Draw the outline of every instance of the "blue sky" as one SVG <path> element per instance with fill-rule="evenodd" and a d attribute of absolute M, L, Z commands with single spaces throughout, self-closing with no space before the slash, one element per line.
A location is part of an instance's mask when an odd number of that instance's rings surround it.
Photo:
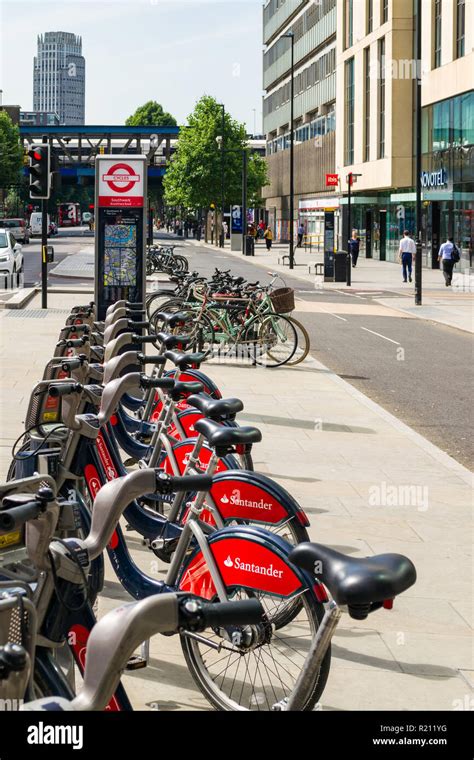
<path fill-rule="evenodd" d="M 66 31 L 82 35 L 86 65 L 86 124 L 121 124 L 135 108 L 151 98 L 157 100 L 183 124 L 201 94 L 210 94 L 223 103 L 235 118 L 246 123 L 248 131 L 253 132 L 255 117 L 257 132 L 261 132 L 262 56 L 262 0 L 107 0 L 100 2 L 93 0 L 0 0 L 0 87 L 3 91 L 3 104 L 19 104 L 25 110 L 32 109 L 32 70 L 37 34 L 47 31 Z"/>

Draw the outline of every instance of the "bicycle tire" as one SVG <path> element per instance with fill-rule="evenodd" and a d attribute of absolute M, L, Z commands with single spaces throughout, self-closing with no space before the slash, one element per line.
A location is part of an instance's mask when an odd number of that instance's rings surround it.
<path fill-rule="evenodd" d="M 294 356 L 287 363 L 286 361 L 287 366 L 295 366 L 305 360 L 310 350 L 310 338 L 308 332 L 304 326 L 300 321 L 289 315 L 285 316 L 293 325 L 297 331 L 298 344 Z M 298 333 L 298 329 L 303 337 Z"/>
<path fill-rule="evenodd" d="M 244 331 L 243 339 L 253 363 L 272 368 L 287 364 L 296 352 L 298 340 L 296 329 L 285 315 L 270 313 L 262 316 L 258 315 L 251 319 Z M 283 339 L 282 344 L 288 342 L 287 355 L 282 358 L 277 356 L 277 342 L 283 334 L 283 328 L 290 326 L 291 343 Z M 282 326 L 276 330 L 274 326 L 278 323 Z"/>
<path fill-rule="evenodd" d="M 181 644 L 186 663 L 195 683 L 201 692 L 215 709 L 223 711 L 236 711 L 256 709 L 261 710 L 258 701 L 258 695 L 255 695 L 257 705 L 242 708 L 232 697 L 233 685 L 229 696 L 223 695 L 222 688 L 226 676 L 227 668 L 221 682 L 221 689 L 218 688 L 207 668 L 199 649 L 199 645 L 203 643 L 191 638 L 185 634 L 181 634 Z M 323 693 L 329 674 L 331 659 L 331 650 L 329 646 L 316 679 L 306 687 L 306 693 L 302 695 L 303 711 L 311 711 Z M 302 600 L 302 609 L 307 609 L 312 630 L 312 636 L 314 636 L 321 623 L 324 612 L 322 604 L 315 602 L 311 604 L 307 601 L 309 597 L 305 594 Z M 238 597 L 244 598 L 255 595 L 261 602 L 264 596 L 259 592 L 251 592 L 246 589 L 237 589 L 234 599 Z M 272 666 L 280 678 L 277 667 L 274 660 Z M 261 670 L 265 667 L 262 654 L 259 662 L 263 663 Z M 273 685 L 273 692 L 278 695 L 278 683 L 275 689 Z M 234 682 L 236 681 L 239 665 L 235 671 Z M 267 701 L 267 710 L 271 710 L 272 706 Z M 250 672 L 248 661 L 246 667 L 246 673 Z M 260 671 L 259 676 L 263 687 L 263 679 Z M 245 689 L 242 685 L 240 700 Z M 246 659 L 246 655 L 242 655 L 241 660 Z M 286 641 L 282 636 L 281 642 Z M 261 666 L 257 665 L 257 669 Z"/>

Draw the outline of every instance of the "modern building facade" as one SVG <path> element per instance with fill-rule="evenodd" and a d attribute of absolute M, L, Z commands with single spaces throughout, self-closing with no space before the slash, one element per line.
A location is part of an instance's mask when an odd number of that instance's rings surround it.
<path fill-rule="evenodd" d="M 61 32 L 47 32 L 43 35 L 39 35 L 37 55 L 34 59 L 33 86 L 33 110 L 40 112 L 57 112 L 61 125 L 85 124 L 85 60 L 82 54 L 82 42 L 81 38 L 71 33 Z"/>
<path fill-rule="evenodd" d="M 268 0 L 263 9 L 264 52 L 263 57 L 263 82 L 265 93 L 263 101 L 263 126 L 267 142 L 267 159 L 270 184 L 262 190 L 269 221 L 278 240 L 289 240 L 290 196 L 290 181 L 289 177 L 291 48 L 291 39 L 285 36 L 289 31 L 294 33 L 294 76 L 295 174 L 294 219 L 302 218 L 309 238 L 315 243 L 322 238 L 324 209 L 339 204 L 333 187 L 326 187 L 326 174 L 334 172 L 335 157 L 336 41 L 336 0 Z"/>
<path fill-rule="evenodd" d="M 349 235 L 347 212 L 347 176 L 352 172 L 360 175 L 352 188 L 351 227 L 358 230 L 367 256 L 396 262 L 399 241 L 404 229 L 415 232 L 414 95 L 417 76 L 421 75 L 422 109 L 423 263 L 436 268 L 440 241 L 453 234 L 466 263 L 472 261 L 474 227 L 474 3 L 463 0 L 422 0 L 422 62 L 417 66 L 414 51 L 414 35 L 416 4 L 413 0 L 342 0 L 338 3 L 337 72 L 337 97 L 336 170 L 340 177 L 342 221 L 339 240 L 342 248 Z"/>
<path fill-rule="evenodd" d="M 55 112 L 20 111 L 19 122 L 21 126 L 59 126 L 60 122 L 59 115 Z"/>

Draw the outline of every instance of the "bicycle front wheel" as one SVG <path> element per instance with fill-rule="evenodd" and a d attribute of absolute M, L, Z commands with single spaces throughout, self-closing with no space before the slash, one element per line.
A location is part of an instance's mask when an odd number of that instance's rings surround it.
<path fill-rule="evenodd" d="M 252 636 L 255 640 L 247 646 L 234 644 L 223 638 L 220 631 L 205 631 L 198 639 L 182 634 L 181 639 L 182 648 L 189 669 L 198 687 L 208 700 L 217 710 L 232 711 L 269 711 L 292 693 L 322 618 L 322 605 L 316 604 L 307 592 L 300 597 L 301 605 L 296 615 L 294 610 L 295 600 L 281 599 L 266 593 L 240 588 L 232 596 L 232 602 L 253 596 L 259 599 L 265 609 L 267 622 L 253 629 Z M 306 694 L 302 696 L 305 711 L 311 711 L 324 690 L 330 667 L 330 649 L 328 649 L 316 680 L 306 685 Z M 272 624 L 275 618 L 283 616 L 286 604 L 293 608 L 293 617 L 287 626 L 276 630 Z"/>
<path fill-rule="evenodd" d="M 270 313 L 263 316 L 259 315 L 253 318 L 246 327 L 243 340 L 254 363 L 268 367 L 276 367 L 289 363 L 296 351 L 298 343 L 297 331 L 291 321 L 285 315 Z"/>

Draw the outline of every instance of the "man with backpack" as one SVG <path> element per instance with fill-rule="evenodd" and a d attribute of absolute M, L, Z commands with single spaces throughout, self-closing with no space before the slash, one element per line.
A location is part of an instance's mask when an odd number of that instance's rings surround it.
<path fill-rule="evenodd" d="M 442 263 L 443 275 L 445 279 L 445 285 L 449 287 L 452 283 L 453 270 L 456 263 L 460 262 L 460 254 L 458 249 L 454 243 L 453 237 L 448 237 L 447 241 L 440 246 L 438 260 Z"/>

